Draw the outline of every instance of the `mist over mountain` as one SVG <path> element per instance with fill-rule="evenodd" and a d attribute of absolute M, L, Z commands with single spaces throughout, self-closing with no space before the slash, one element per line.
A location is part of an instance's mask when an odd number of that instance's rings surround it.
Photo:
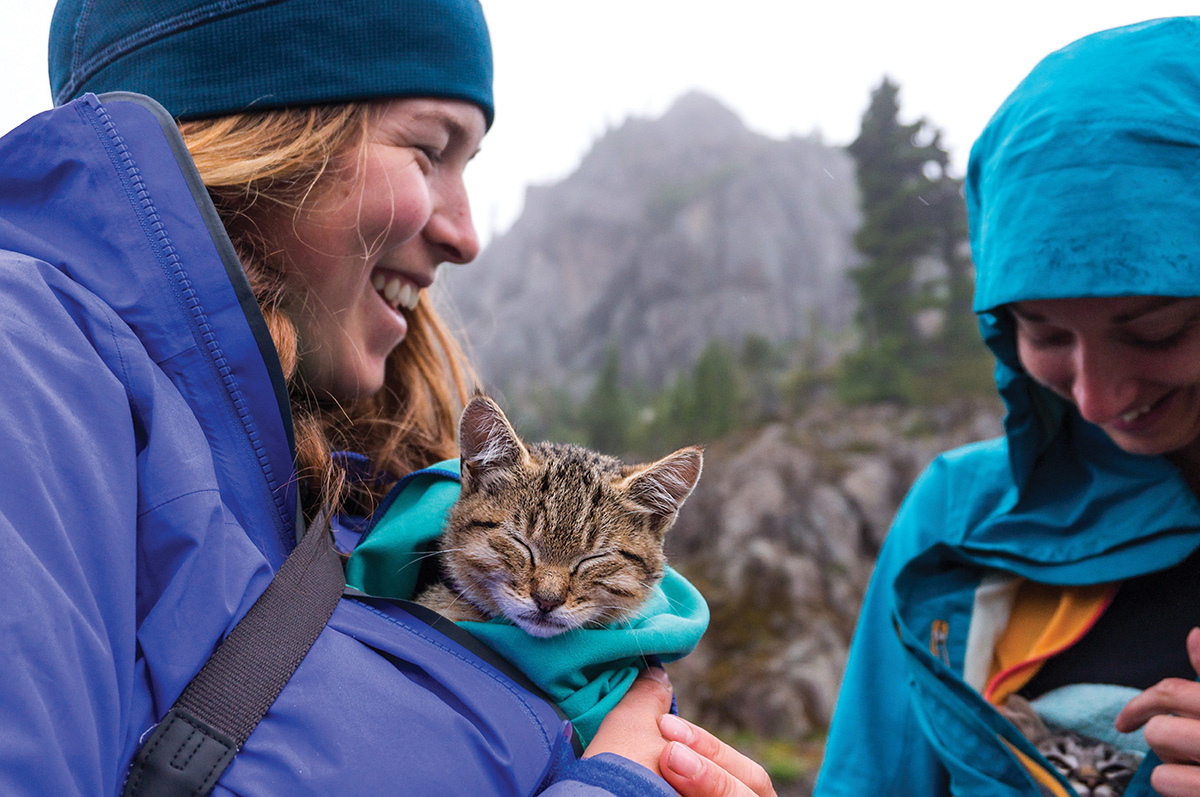
<path fill-rule="evenodd" d="M 693 92 L 679 99 L 660 119 L 631 119 L 600 138 L 574 173 L 556 184 L 529 188 L 523 213 L 508 232 L 495 239 L 470 269 L 450 271 L 446 281 L 487 387 L 517 397 L 532 384 L 552 384 L 578 395 L 589 389 L 610 345 L 619 346 L 624 381 L 656 388 L 688 366 L 711 339 L 737 346 L 751 333 L 775 342 L 816 341 L 818 356 L 831 356 L 836 337 L 849 327 L 856 295 L 845 274 L 856 258 L 851 238 L 859 220 L 853 162 L 843 149 L 825 145 L 815 137 L 775 140 L 748 130 L 734 113 L 709 96 Z"/>
<path fill-rule="evenodd" d="M 846 150 L 811 137 L 776 140 L 748 131 L 736 115 L 707 95 L 688 94 L 657 119 L 632 119 L 602 136 L 574 173 L 556 184 L 529 189 L 523 215 L 467 269 L 446 269 L 445 279 L 486 388 L 517 418 L 552 436 L 587 426 L 589 444 L 609 453 L 661 457 L 688 420 L 686 436 L 672 443 L 705 445 L 705 472 L 666 541 L 670 560 L 706 597 L 713 619 L 696 652 L 669 666 L 682 712 L 766 763 L 781 797 L 809 796 L 862 598 L 892 517 L 916 475 L 942 450 L 1001 433 L 1002 410 L 993 393 L 974 397 L 955 387 L 946 391 L 955 401 L 848 404 L 829 388 L 858 344 L 851 328 L 859 300 L 848 272 L 865 261 L 852 242 L 861 218 L 854 161 Z M 701 369 L 714 340 L 728 344 L 723 370 Z M 641 434 L 596 436 L 623 425 Z M 612 348 L 619 353 L 620 378 L 611 376 Z M 573 417 L 577 427 L 550 424 L 556 415 Z M 771 345 L 743 346 L 751 335 Z M 543 400 L 564 390 L 570 401 Z M 920 193 L 905 198 L 931 208 Z M 730 424 L 708 424 L 724 412 Z"/>

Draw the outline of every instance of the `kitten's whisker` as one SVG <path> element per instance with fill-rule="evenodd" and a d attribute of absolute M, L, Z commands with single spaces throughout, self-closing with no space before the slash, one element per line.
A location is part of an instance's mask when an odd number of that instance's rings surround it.
<path fill-rule="evenodd" d="M 444 549 L 436 551 L 428 552 L 421 554 L 417 554 L 409 561 L 393 572 L 399 573 L 412 566 L 421 563 L 430 558 L 436 557 L 445 552 L 452 552 L 466 549 L 461 548 L 456 549 Z"/>
<path fill-rule="evenodd" d="M 684 606 L 683 602 L 670 596 L 663 592 L 663 596 L 667 601 L 668 604 L 671 609 L 676 610 L 680 609 Z"/>

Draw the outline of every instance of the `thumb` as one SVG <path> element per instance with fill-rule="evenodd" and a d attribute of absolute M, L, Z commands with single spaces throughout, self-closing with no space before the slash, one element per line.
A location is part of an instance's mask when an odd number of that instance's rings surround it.
<path fill-rule="evenodd" d="M 627 692 L 602 721 L 584 755 L 588 757 L 605 752 L 616 753 L 644 765 L 652 771 L 658 772 L 658 761 L 665 744 L 658 726 L 658 719 L 670 709 L 672 688 L 664 670 L 653 668 L 640 674 L 634 681 Z"/>
<path fill-rule="evenodd" d="M 670 711 L 673 690 L 666 672 L 660 667 L 650 667 L 639 673 L 624 697 L 613 710 L 624 709 L 640 714 L 645 713 L 652 714 L 657 722 L 657 717 Z"/>

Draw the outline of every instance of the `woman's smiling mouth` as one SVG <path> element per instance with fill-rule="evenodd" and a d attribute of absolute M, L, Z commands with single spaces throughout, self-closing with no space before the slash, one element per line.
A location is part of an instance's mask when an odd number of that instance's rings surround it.
<path fill-rule="evenodd" d="M 395 274 L 376 271 L 372 278 L 372 286 L 381 297 L 394 311 L 402 307 L 409 311 L 415 310 L 420 300 L 420 289 L 407 279 Z"/>

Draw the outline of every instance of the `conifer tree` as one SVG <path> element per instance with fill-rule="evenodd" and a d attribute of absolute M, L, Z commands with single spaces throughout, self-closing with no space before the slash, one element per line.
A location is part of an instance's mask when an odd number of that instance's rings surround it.
<path fill-rule="evenodd" d="M 960 220 L 952 215 L 954 203 L 962 204 L 954 181 L 946 174 L 950 158 L 941 144 L 939 132 L 923 119 L 906 125 L 899 122 L 899 86 L 885 77 L 874 91 L 861 123 L 860 133 L 848 149 L 856 161 L 862 221 L 853 241 L 864 260 L 850 272 L 859 294 L 858 325 L 862 337 L 860 350 L 844 363 L 843 394 L 855 400 L 916 399 L 922 392 L 923 373 L 937 353 L 922 336 L 917 324 L 918 312 L 933 304 L 947 311 L 946 298 L 952 293 L 956 308 L 961 304 L 961 283 L 954 279 L 964 271 L 961 256 L 946 232 Z M 945 264 L 953 284 L 942 285 L 938 291 L 922 290 L 915 280 L 921 258 L 942 257 L 951 251 L 960 259 Z"/>
<path fill-rule="evenodd" d="M 732 352 L 718 340 L 712 340 L 699 355 L 694 367 L 693 386 L 693 415 L 696 433 L 705 441 L 715 440 L 736 427 L 740 383 L 736 361 Z"/>
<path fill-rule="evenodd" d="M 624 452 L 629 441 L 633 412 L 628 398 L 621 384 L 621 370 L 619 349 L 613 344 L 608 350 L 594 386 L 581 410 L 581 420 L 589 446 L 617 456 Z"/>

